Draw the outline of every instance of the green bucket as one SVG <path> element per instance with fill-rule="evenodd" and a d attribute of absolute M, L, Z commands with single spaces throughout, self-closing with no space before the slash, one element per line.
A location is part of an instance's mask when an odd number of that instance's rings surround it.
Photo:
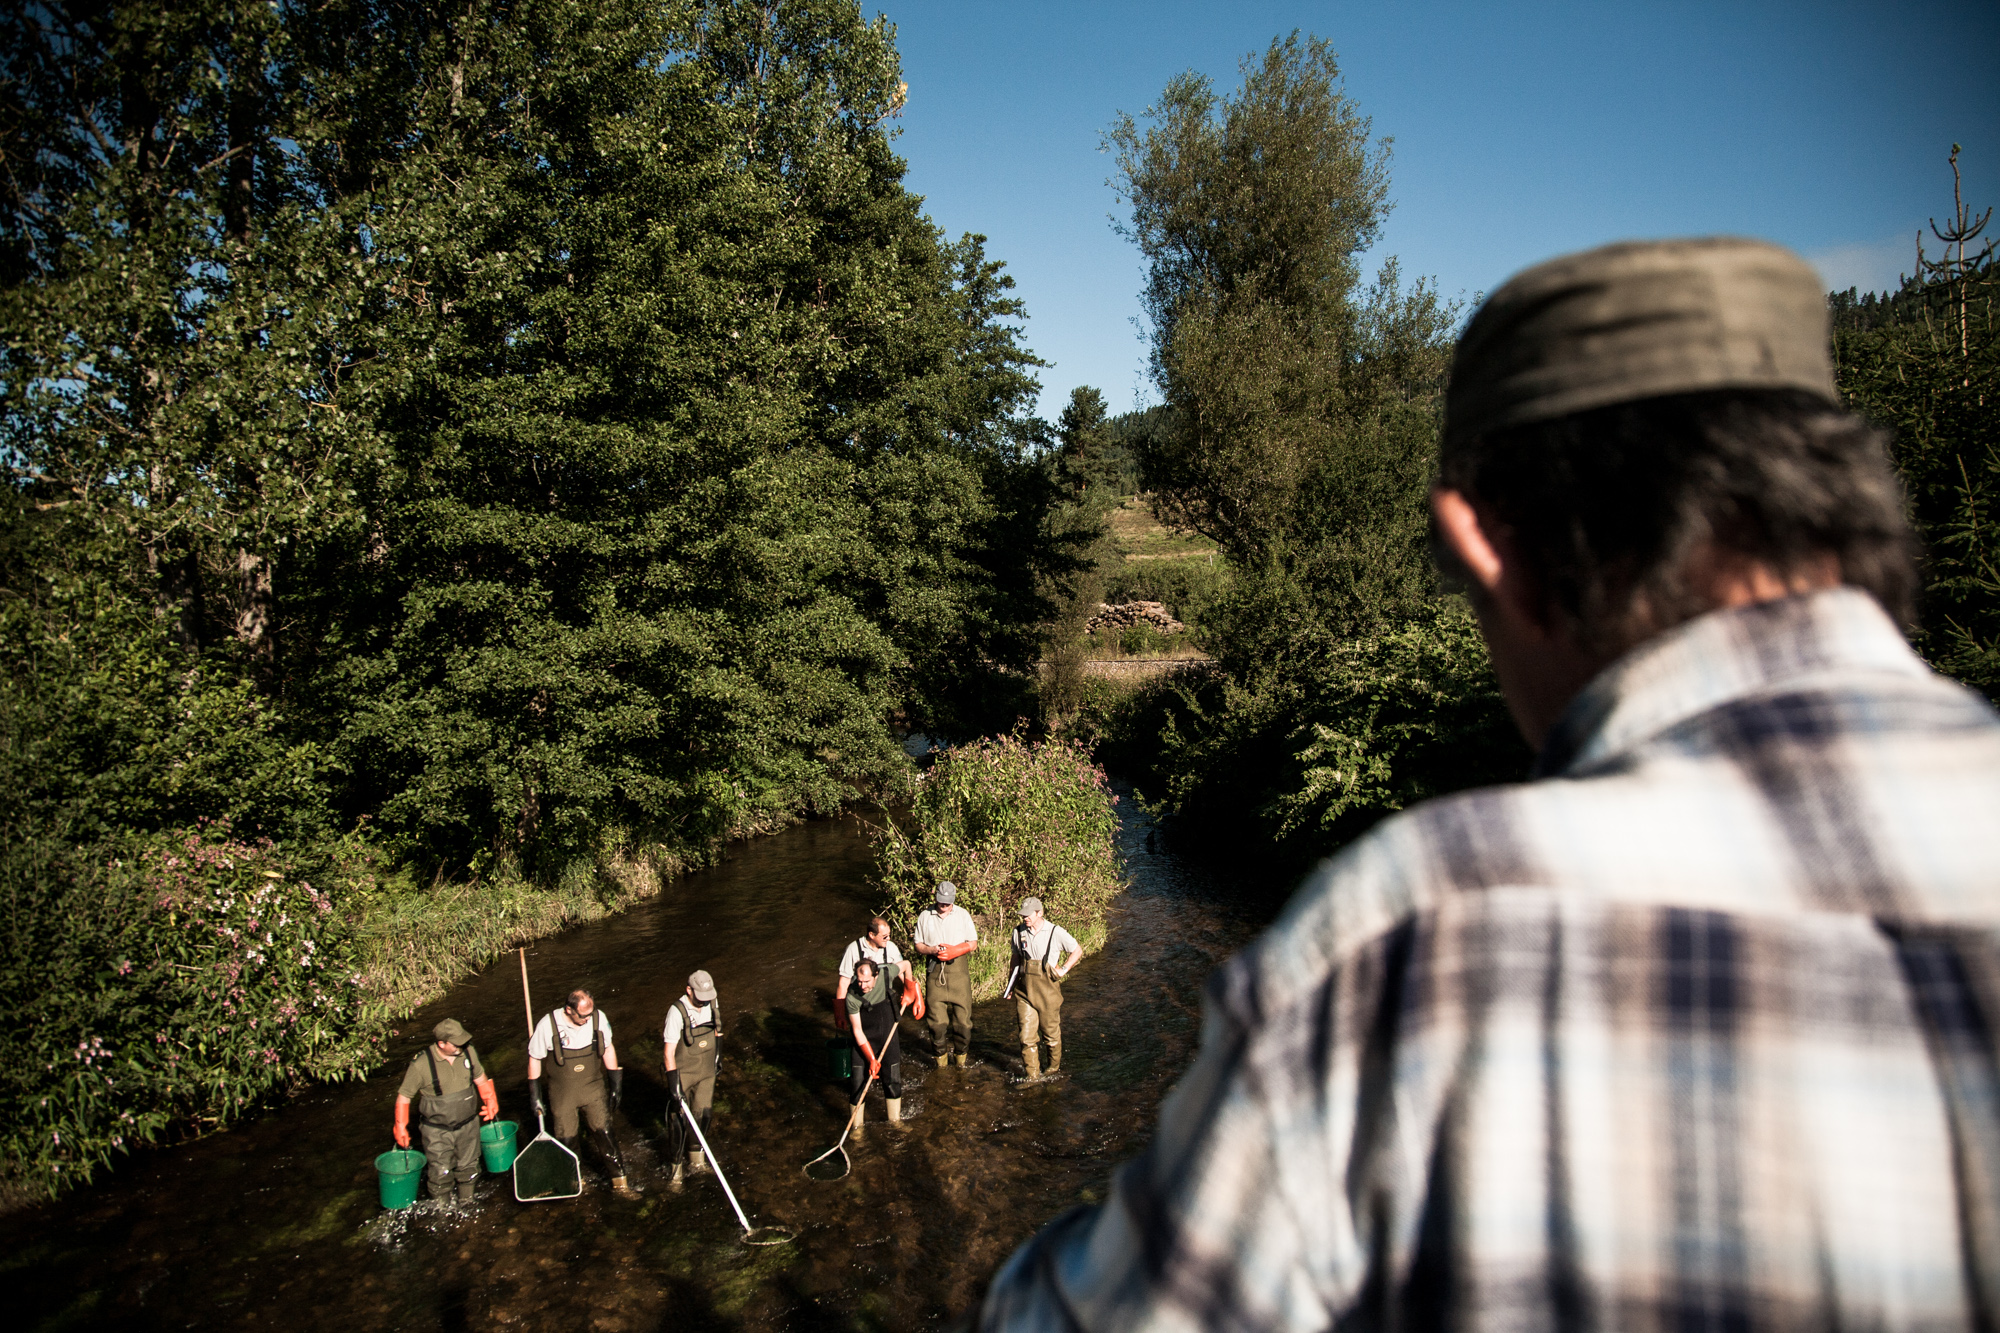
<path fill-rule="evenodd" d="M 516 1144 L 518 1125 L 512 1121 L 494 1121 L 482 1126 L 479 1134 L 485 1170 L 490 1173 L 501 1174 L 510 1170 L 517 1154 Z"/>
<path fill-rule="evenodd" d="M 848 1080 L 852 1078 L 854 1045 L 850 1038 L 840 1037 L 829 1040 L 827 1046 L 832 1075 L 840 1080 Z"/>
<path fill-rule="evenodd" d="M 425 1161 L 424 1153 L 406 1149 L 393 1149 L 378 1156 L 375 1160 L 382 1208 L 394 1210 L 410 1207 L 417 1200 Z"/>

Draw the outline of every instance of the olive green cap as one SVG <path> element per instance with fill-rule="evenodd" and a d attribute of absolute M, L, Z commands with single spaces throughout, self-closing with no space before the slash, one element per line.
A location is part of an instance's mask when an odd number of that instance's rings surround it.
<path fill-rule="evenodd" d="M 433 1034 L 436 1040 L 462 1047 L 471 1043 L 472 1039 L 470 1033 L 455 1019 L 448 1018 L 441 1021 L 434 1027 Z"/>
<path fill-rule="evenodd" d="M 1488 432 L 1644 398 L 1722 388 L 1786 388 L 1810 391 L 1837 405 L 1824 289 L 1816 271 L 1795 253 L 1764 241 L 1714 237 L 1616 244 L 1543 262 L 1511 278 L 1477 309 L 1457 344 L 1447 393 L 1443 444 L 1447 450 Z"/>

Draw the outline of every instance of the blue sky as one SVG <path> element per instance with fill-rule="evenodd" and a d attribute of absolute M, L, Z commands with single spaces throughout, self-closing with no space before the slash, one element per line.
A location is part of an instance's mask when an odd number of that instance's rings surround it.
<path fill-rule="evenodd" d="M 1149 400 L 1137 327 L 1140 259 L 1106 220 L 1117 208 L 1100 136 L 1120 110 L 1140 114 L 1174 73 L 1192 67 L 1233 91 L 1240 58 L 1295 28 L 1328 38 L 1340 55 L 1348 93 L 1392 146 L 1392 215 L 1373 257 L 1398 255 L 1406 276 L 1434 276 L 1446 295 L 1469 298 L 1546 256 L 1620 238 L 1725 232 L 1763 236 L 1794 247 L 1818 264 L 1830 286 L 1888 288 L 1914 266 L 1915 230 L 1951 210 L 1949 146 L 1959 141 L 1968 203 L 2000 203 L 2000 3 L 1726 4 L 1171 3 L 949 3 L 945 0 L 862 3 L 895 23 L 910 95 L 897 147 L 910 163 L 908 183 L 949 235 L 978 230 L 1015 277 L 1029 313 L 1026 342 L 1054 365 L 1041 372 L 1043 415 L 1054 417 L 1076 384 L 1098 385 L 1117 411 Z"/>

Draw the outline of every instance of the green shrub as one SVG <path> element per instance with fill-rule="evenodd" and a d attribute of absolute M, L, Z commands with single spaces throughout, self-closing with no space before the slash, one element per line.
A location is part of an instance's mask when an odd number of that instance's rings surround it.
<path fill-rule="evenodd" d="M 907 936 L 919 912 L 930 906 L 937 882 L 950 879 L 958 888 L 957 900 L 980 924 L 981 944 L 971 960 L 976 997 L 997 993 L 1004 982 L 1007 933 L 1022 898 L 1039 896 L 1047 913 L 1091 949 L 1103 939 L 1105 910 L 1122 885 L 1115 844 L 1117 798 L 1083 745 L 1062 739 L 1033 744 L 1019 733 L 982 739 L 940 752 L 922 777 L 906 830 L 891 819 L 877 838 L 881 881 L 890 903 L 885 915 Z"/>
<path fill-rule="evenodd" d="M 1098 723 L 1099 753 L 1133 781 L 1195 841 L 1226 838 L 1234 854 L 1256 848 L 1282 863 L 1299 864 L 1333 851 L 1387 814 L 1439 794 L 1524 777 L 1531 757 L 1512 726 L 1472 616 L 1456 602 L 1436 602 L 1374 634 L 1329 647 L 1316 659 L 1248 680 L 1219 671 L 1165 677 L 1114 703 Z"/>
<path fill-rule="evenodd" d="M 0 1003 L 19 1019 L 9 1058 L 0 1068 L 0 1144 L 11 1186 L 56 1190 L 90 1176 L 115 1156 L 181 1125 L 220 1126 L 293 1079 L 358 1077 L 378 1056 L 379 1008 L 365 1003 L 350 920 L 335 906 L 338 883 L 354 861 L 349 847 L 321 848 L 312 867 L 264 842 L 242 842 L 215 824 L 207 829 L 135 839 L 122 855 L 109 860 L 48 837 L 13 841 L 0 850 L 0 867 L 10 891 L 0 905 L 7 954 L 0 968 Z"/>

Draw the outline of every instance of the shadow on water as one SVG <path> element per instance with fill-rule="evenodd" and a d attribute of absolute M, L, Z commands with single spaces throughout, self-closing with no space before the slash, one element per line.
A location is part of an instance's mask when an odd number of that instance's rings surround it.
<path fill-rule="evenodd" d="M 924 1034 L 906 1024 L 904 1125 L 886 1125 L 879 1089 L 843 1180 L 815 1183 L 800 1168 L 840 1136 L 847 1090 L 830 1077 L 831 976 L 841 949 L 867 923 L 871 856 L 858 819 L 829 820 L 738 847 L 727 862 L 673 885 L 664 897 L 529 948 L 537 1014 L 573 985 L 590 986 L 611 1023 L 627 1077 L 617 1124 L 638 1198 L 612 1197 L 586 1157 L 586 1193 L 574 1201 L 517 1205 L 505 1177 L 485 1176 L 470 1215 L 424 1203 L 398 1214 L 378 1208 L 372 1158 L 389 1147 L 389 1110 L 402 1069 L 440 1017 L 464 1021 L 501 1088 L 503 1115 L 535 1133 L 524 1092 L 526 1015 L 511 955 L 403 1024 L 384 1067 L 365 1083 L 311 1088 L 275 1112 L 188 1146 L 144 1155 L 95 1188 L 0 1219 L 0 1273 L 12 1286 L 10 1326 L 47 1328 L 524 1329 L 905 1329 L 938 1326 L 968 1307 L 1012 1248 L 1066 1207 L 1101 1198 L 1113 1167 L 1144 1145 L 1160 1099 L 1182 1071 L 1198 1037 L 1201 986 L 1209 972 L 1277 912 L 1283 892 L 1179 861 L 1128 797 L 1121 802 L 1121 848 L 1131 886 L 1114 907 L 1110 943 L 1065 986 L 1063 1074 L 1023 1085 L 1012 1002 L 978 1006 L 970 1067 L 935 1069 Z M 753 1224 L 791 1227 L 792 1245 L 748 1247 L 712 1174 L 675 1189 L 666 1180 L 660 1026 L 694 967 L 710 969 L 720 989 L 725 1029 L 713 1145 Z"/>

